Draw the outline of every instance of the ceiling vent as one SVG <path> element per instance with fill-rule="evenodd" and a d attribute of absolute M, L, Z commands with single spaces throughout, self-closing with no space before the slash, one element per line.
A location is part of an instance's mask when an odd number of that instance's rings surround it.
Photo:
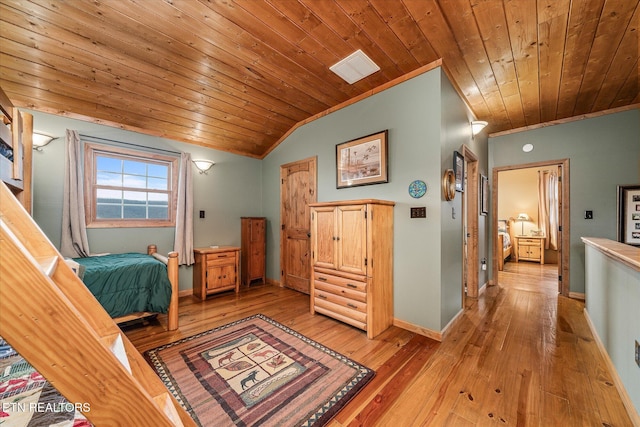
<path fill-rule="evenodd" d="M 331 70 L 350 84 L 352 84 L 380 70 L 380 67 L 376 64 L 364 53 L 359 49 L 347 57 L 330 67 Z"/>

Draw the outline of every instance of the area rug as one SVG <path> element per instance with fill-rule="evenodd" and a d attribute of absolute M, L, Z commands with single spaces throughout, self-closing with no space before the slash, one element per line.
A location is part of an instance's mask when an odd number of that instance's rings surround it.
<path fill-rule="evenodd" d="M 263 315 L 259 314 L 144 352 L 145 356 L 170 391 L 200 426 L 323 426 L 354 396 L 358 393 L 375 374 L 375 372 Z"/>
<path fill-rule="evenodd" d="M 86 419 L 80 411 L 91 409 L 84 404 L 76 405 L 68 402 L 54 387 L 27 362 L 5 342 L 0 337 L 0 426 L 23 427 L 91 427 L 91 423 Z"/>

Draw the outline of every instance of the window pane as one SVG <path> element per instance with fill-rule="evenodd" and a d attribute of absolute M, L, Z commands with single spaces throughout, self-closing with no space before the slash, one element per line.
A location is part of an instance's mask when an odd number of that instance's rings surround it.
<path fill-rule="evenodd" d="M 120 205 L 101 204 L 97 204 L 96 209 L 96 217 L 99 219 L 122 219 L 122 206 Z"/>
<path fill-rule="evenodd" d="M 168 194 L 164 193 L 149 193 L 148 195 L 148 199 L 150 204 L 159 205 L 164 205 L 168 206 L 169 197 Z"/>
<path fill-rule="evenodd" d="M 118 190 L 114 190 L 98 189 L 97 192 L 97 203 L 113 203 L 122 204 L 122 191 Z"/>
<path fill-rule="evenodd" d="M 167 190 L 168 185 L 168 181 L 166 179 L 160 178 L 153 178 L 149 177 L 148 180 L 148 184 L 147 188 L 152 189 L 163 190 Z"/>
<path fill-rule="evenodd" d="M 98 185 L 110 186 L 114 186 L 121 187 L 122 185 L 122 175 L 118 173 L 104 172 L 98 172 L 96 177 Z"/>
<path fill-rule="evenodd" d="M 152 164 L 148 164 L 148 176 L 152 177 L 163 178 L 168 179 L 168 172 L 169 168 L 168 167 L 164 165 Z"/>
<path fill-rule="evenodd" d="M 126 160 L 124 162 L 124 168 L 123 172 L 126 174 L 142 175 L 146 175 L 146 163 L 138 161 Z"/>
<path fill-rule="evenodd" d="M 115 172 L 122 173 L 122 160 L 108 157 L 101 156 L 97 156 L 96 167 L 98 171 L 102 171 Z"/>
<path fill-rule="evenodd" d="M 144 176 L 130 175 L 123 175 L 123 186 L 127 187 L 136 188 L 145 188 L 147 187 L 146 183 L 146 179 Z"/>
<path fill-rule="evenodd" d="M 146 219 L 146 205 L 138 206 L 128 205 L 124 205 L 123 209 L 124 219 Z"/>
<path fill-rule="evenodd" d="M 124 194 L 124 203 L 127 204 L 146 204 L 147 200 L 147 193 L 145 192 L 141 192 L 125 191 Z"/>
<path fill-rule="evenodd" d="M 155 206 L 149 206 L 148 213 L 150 219 L 168 219 L 168 208 L 167 206 L 163 207 Z"/>

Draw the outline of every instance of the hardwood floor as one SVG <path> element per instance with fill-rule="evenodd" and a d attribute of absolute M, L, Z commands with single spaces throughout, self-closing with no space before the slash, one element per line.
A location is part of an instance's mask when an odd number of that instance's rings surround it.
<path fill-rule="evenodd" d="M 254 285 L 248 289 L 243 287 L 239 295 L 231 293 L 211 297 L 202 303 L 188 296 L 180 300 L 180 329 L 171 333 L 164 330 L 164 318 L 125 331 L 138 350 L 143 351 L 257 313 L 262 313 L 335 350 L 375 370 L 377 376 L 330 422 L 329 426 L 476 426 L 493 425 L 518 426 L 632 426 L 630 420 L 582 313 L 584 303 L 557 296 L 555 266 L 508 262 L 498 277 L 498 285 L 489 287 L 476 299 L 469 299 L 461 317 L 442 344 L 393 326 L 374 340 L 368 340 L 365 333 L 321 315 L 310 316 L 308 296 L 287 289 L 265 285 Z"/>

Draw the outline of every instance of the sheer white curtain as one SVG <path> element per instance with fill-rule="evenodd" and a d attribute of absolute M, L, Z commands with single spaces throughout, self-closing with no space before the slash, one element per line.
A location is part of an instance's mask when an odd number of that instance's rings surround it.
<path fill-rule="evenodd" d="M 61 245 L 60 251 L 63 256 L 70 257 L 85 257 L 90 255 L 88 240 L 86 232 L 86 224 L 84 202 L 84 192 L 82 150 L 80 138 L 77 131 L 66 129 L 65 169 L 62 224 Z"/>
<path fill-rule="evenodd" d="M 545 170 L 546 171 L 539 170 L 538 177 L 539 213 L 538 211 L 540 225 L 545 235 L 545 249 L 550 249 L 557 250 L 558 238 L 558 217 L 559 213 L 558 190 L 558 177 L 557 172 Z"/>
<path fill-rule="evenodd" d="M 179 265 L 191 265 L 195 263 L 193 252 L 193 219 L 192 174 L 191 164 L 192 162 L 190 153 L 181 153 L 178 187 L 178 195 L 175 231 L 174 251 L 178 252 Z"/>

